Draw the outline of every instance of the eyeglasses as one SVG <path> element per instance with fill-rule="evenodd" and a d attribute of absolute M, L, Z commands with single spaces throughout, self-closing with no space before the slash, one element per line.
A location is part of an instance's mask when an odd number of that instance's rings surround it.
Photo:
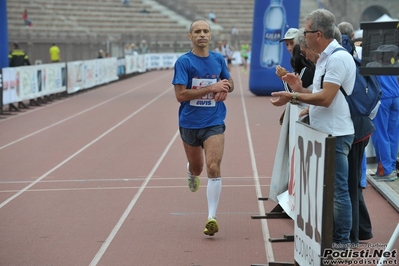
<path fill-rule="evenodd" d="M 304 37 L 305 36 L 309 33 L 315 33 L 319 31 L 320 30 L 314 30 L 306 31 L 306 29 L 303 33 Z"/>

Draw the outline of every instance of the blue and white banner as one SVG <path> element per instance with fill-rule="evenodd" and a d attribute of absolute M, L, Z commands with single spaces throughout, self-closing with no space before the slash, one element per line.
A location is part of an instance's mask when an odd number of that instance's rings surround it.
<path fill-rule="evenodd" d="M 66 89 L 66 67 L 65 63 L 57 63 L 55 64 L 37 65 L 8 68 L 3 68 L 3 105 L 23 101 L 45 96 L 65 91 Z"/>

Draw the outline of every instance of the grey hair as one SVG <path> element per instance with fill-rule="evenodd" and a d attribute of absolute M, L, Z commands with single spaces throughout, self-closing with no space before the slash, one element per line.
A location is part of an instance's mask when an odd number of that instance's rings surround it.
<path fill-rule="evenodd" d="M 304 34 L 304 28 L 300 28 L 297 33 L 294 38 L 294 43 L 299 45 L 302 49 L 302 47 L 304 48 L 308 48 Z"/>
<path fill-rule="evenodd" d="M 337 26 L 340 31 L 342 35 L 346 35 L 350 37 L 351 38 L 353 38 L 354 34 L 354 29 L 352 24 L 348 22 L 342 22 L 337 25 Z"/>
<path fill-rule="evenodd" d="M 342 35 L 338 27 L 335 27 L 334 36 L 334 40 L 335 38 L 340 45 L 342 44 Z"/>
<path fill-rule="evenodd" d="M 334 39 L 334 34 L 336 26 L 335 25 L 335 16 L 329 11 L 325 9 L 316 9 L 306 16 L 305 21 L 310 23 L 311 30 L 317 30 L 323 33 L 324 37 L 327 39 Z"/>

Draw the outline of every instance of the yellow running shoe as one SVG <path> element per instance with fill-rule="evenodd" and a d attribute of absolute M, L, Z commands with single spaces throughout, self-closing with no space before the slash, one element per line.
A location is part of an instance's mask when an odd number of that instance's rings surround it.
<path fill-rule="evenodd" d="M 188 185 L 189 189 L 193 192 L 196 192 L 199 188 L 200 184 L 200 180 L 198 176 L 196 176 L 192 175 L 188 177 Z"/>
<path fill-rule="evenodd" d="M 189 170 L 189 163 L 187 163 L 188 179 L 187 178 L 188 184 L 189 189 L 193 192 L 195 192 L 199 189 L 200 185 L 200 181 L 199 177 L 192 174 Z"/>
<path fill-rule="evenodd" d="M 214 234 L 218 232 L 218 224 L 216 220 L 217 219 L 209 219 L 206 224 L 205 226 L 204 233 L 205 234 L 209 236 L 213 236 Z"/>

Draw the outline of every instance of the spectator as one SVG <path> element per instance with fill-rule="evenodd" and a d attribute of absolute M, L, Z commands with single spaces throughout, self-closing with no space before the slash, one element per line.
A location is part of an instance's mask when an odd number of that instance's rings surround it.
<path fill-rule="evenodd" d="M 125 57 L 127 55 L 131 55 L 132 53 L 132 48 L 130 44 L 128 43 L 126 43 L 124 49 L 124 53 Z"/>
<path fill-rule="evenodd" d="M 353 42 L 354 40 L 354 31 L 353 26 L 351 23 L 347 22 L 342 22 L 337 25 L 337 26 L 340 31 L 342 35 L 347 35 Z M 355 49 L 353 52 L 353 56 L 358 57 L 356 58 L 362 59 L 362 48 L 359 44 L 357 41 L 358 45 L 355 44 Z"/>
<path fill-rule="evenodd" d="M 284 42 L 285 45 L 288 51 L 291 55 L 292 57 L 292 54 L 293 48 L 295 44 L 294 39 L 298 31 L 298 29 L 296 28 L 289 28 L 282 39 L 279 40 L 279 42 Z"/>
<path fill-rule="evenodd" d="M 239 31 L 234 25 L 231 30 L 231 35 L 239 35 Z"/>
<path fill-rule="evenodd" d="M 149 14 L 151 12 L 149 11 L 145 8 L 144 8 L 138 12 L 145 14 Z"/>
<path fill-rule="evenodd" d="M 348 95 L 352 93 L 355 81 L 356 65 L 351 55 L 345 51 L 337 51 L 331 55 L 332 51 L 341 46 L 334 38 L 336 29 L 334 16 L 330 11 L 323 9 L 317 9 L 309 14 L 306 18 L 304 36 L 308 47 L 321 55 L 317 61 L 313 82 L 313 93 L 296 93 L 303 90 L 299 76 L 292 73 L 287 74 L 281 78 L 287 82 L 294 93 L 284 91 L 272 93 L 272 96 L 279 98 L 270 100 L 273 105 L 280 106 L 290 101 L 308 103 L 310 107 L 301 112 L 301 116 L 309 114 L 309 123 L 314 129 L 330 134 L 336 138 L 335 157 L 333 224 L 333 249 L 346 249 L 350 244 L 350 233 L 352 226 L 352 213 L 351 202 L 348 190 L 348 154 L 354 138 L 354 129 L 348 104 L 344 96 L 340 91 L 341 86 Z"/>
<path fill-rule="evenodd" d="M 224 52 L 223 43 L 222 41 L 218 41 L 216 46 L 218 47 L 215 48 L 215 52 L 216 52 L 222 55 L 223 56 L 224 56 Z M 226 63 L 227 65 L 227 60 Z"/>
<path fill-rule="evenodd" d="M 122 4 L 127 7 L 131 6 L 130 5 L 130 1 L 128 0 L 121 0 Z"/>
<path fill-rule="evenodd" d="M 18 43 L 13 42 L 11 46 L 12 49 L 9 54 L 9 66 L 11 67 L 15 67 L 27 65 L 30 65 L 30 63 L 28 55 L 21 49 L 19 49 L 19 47 Z"/>
<path fill-rule="evenodd" d="M 365 180 L 365 175 L 366 167 L 364 166 L 366 158 L 365 157 L 365 149 L 369 142 L 371 134 L 367 138 L 353 143 L 350 151 L 348 155 L 349 167 L 349 173 L 348 184 L 352 207 L 352 227 L 350 235 L 351 244 L 357 245 L 360 240 L 367 240 L 373 238 L 371 220 L 369 214 L 363 195 L 363 190 L 366 184 Z M 354 34 L 354 30 L 352 24 L 348 22 L 340 22 L 337 27 L 342 35 L 342 46 L 353 56 L 361 59 L 362 51 L 360 46 L 355 46 L 353 42 Z"/>
<path fill-rule="evenodd" d="M 315 63 L 319 57 L 314 57 L 312 52 L 306 52 L 309 50 L 306 44 L 305 36 L 303 36 L 304 28 L 299 29 L 291 28 L 287 30 L 284 36 L 279 42 L 284 42 L 288 52 L 291 54 L 290 64 L 292 68 L 294 73 L 298 74 L 302 82 L 302 87 L 307 89 L 301 92 L 311 92 L 312 88 L 313 80 L 315 69 Z M 276 68 L 276 73 L 280 79 L 289 72 L 282 66 L 278 65 Z M 285 81 L 283 81 L 284 89 L 289 92 L 293 92 L 292 90 Z M 286 108 L 280 118 L 280 125 L 282 125 L 285 114 Z M 307 104 L 299 103 L 303 107 L 307 106 Z"/>
<path fill-rule="evenodd" d="M 105 56 L 105 54 L 103 50 L 101 48 L 98 53 L 98 57 L 96 58 L 104 58 Z"/>
<path fill-rule="evenodd" d="M 363 195 L 363 189 L 361 184 L 362 172 L 362 165 L 365 149 L 369 142 L 371 134 L 362 140 L 354 141 L 348 155 L 349 169 L 348 184 L 352 207 L 352 227 L 350 235 L 350 240 L 353 245 L 358 245 L 360 240 L 368 240 L 373 237 L 371 220 L 369 214 Z M 354 58 L 356 53 L 354 43 L 348 35 L 342 34 L 342 45 Z M 341 23 L 340 26 L 345 25 Z"/>
<path fill-rule="evenodd" d="M 60 54 L 60 50 L 58 46 L 54 43 L 53 44 L 50 48 L 49 50 L 50 58 L 51 62 L 60 62 L 61 58 Z"/>
<path fill-rule="evenodd" d="M 24 9 L 23 13 L 22 14 L 22 18 L 24 22 L 24 24 L 26 27 L 30 27 L 32 26 L 32 22 L 28 19 L 28 13 L 27 9 Z"/>
<path fill-rule="evenodd" d="M 217 46 L 214 51 L 220 54 L 224 57 L 226 65 L 227 67 L 227 59 L 225 58 L 225 54 L 223 46 L 223 42 L 222 41 L 218 41 L 217 44 Z"/>
<path fill-rule="evenodd" d="M 140 54 L 144 54 L 149 53 L 149 47 L 146 41 L 147 40 L 142 40 L 140 45 L 139 48 L 139 52 Z"/>
<path fill-rule="evenodd" d="M 10 52 L 8 58 L 9 56 L 9 66 L 12 67 L 17 67 L 26 65 L 30 65 L 30 62 L 27 54 L 21 49 L 19 49 L 19 47 L 18 43 L 13 42 L 11 45 L 12 50 Z M 24 108 L 28 108 L 27 107 L 21 100 L 19 103 L 18 101 L 18 105 L 24 106 Z M 19 95 L 19 86 L 17 86 L 17 92 Z"/>
<path fill-rule="evenodd" d="M 233 46 L 235 47 L 239 47 L 239 31 L 234 25 L 231 30 L 231 41 Z"/>
<path fill-rule="evenodd" d="M 376 127 L 376 131 L 372 134 L 372 141 L 375 151 L 378 164 L 375 179 L 378 181 L 394 181 L 398 179 L 396 171 L 396 161 L 398 156 L 399 140 L 399 85 L 397 76 L 378 76 L 381 86 L 382 93 L 381 104 L 373 121 Z"/>
<path fill-rule="evenodd" d="M 216 16 L 211 10 L 208 15 L 208 18 L 214 23 L 216 23 Z"/>
<path fill-rule="evenodd" d="M 234 56 L 234 48 L 229 45 L 227 40 L 225 38 L 223 41 L 223 47 L 224 57 L 226 58 L 227 62 L 227 64 L 229 72 L 231 71 L 232 60 L 234 59 L 233 54 Z"/>
<path fill-rule="evenodd" d="M 300 92 L 310 92 L 312 88 L 314 73 L 315 69 L 315 65 L 314 65 L 317 60 L 313 61 L 310 59 L 306 58 L 306 53 L 300 51 L 303 50 L 308 49 L 306 45 L 306 41 L 303 35 L 304 30 L 303 28 L 299 30 L 296 28 L 289 28 L 282 39 L 280 39 L 280 42 L 284 42 L 288 52 L 291 54 L 291 58 L 290 62 L 291 66 L 296 74 L 298 74 L 302 82 L 302 87 L 306 89 L 310 89 L 309 91 L 305 90 Z M 279 65 L 276 68 L 276 73 L 280 79 L 289 72 L 283 67 Z M 293 92 L 292 90 L 284 80 L 283 83 L 285 90 L 289 92 Z M 280 124 L 283 122 L 280 120 Z"/>
<path fill-rule="evenodd" d="M 138 55 L 137 47 L 135 43 L 131 43 L 130 48 L 131 46 L 131 54 L 134 55 Z"/>
<path fill-rule="evenodd" d="M 244 74 L 247 74 L 247 63 L 250 50 L 250 48 L 249 41 L 244 41 L 244 42 L 241 46 L 240 52 L 242 59 L 243 70 Z"/>

